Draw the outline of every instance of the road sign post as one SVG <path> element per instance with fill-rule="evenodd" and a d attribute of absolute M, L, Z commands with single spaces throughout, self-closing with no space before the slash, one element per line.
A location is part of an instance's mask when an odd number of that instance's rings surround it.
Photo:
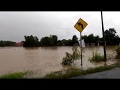
<path fill-rule="evenodd" d="M 80 18 L 74 26 L 80 33 L 80 42 L 81 54 L 81 69 L 83 64 L 82 63 L 82 32 L 87 25 L 88 25 L 84 20 Z"/>
<path fill-rule="evenodd" d="M 81 67 L 82 65 L 82 35 L 80 31 L 80 41 L 81 53 Z"/>

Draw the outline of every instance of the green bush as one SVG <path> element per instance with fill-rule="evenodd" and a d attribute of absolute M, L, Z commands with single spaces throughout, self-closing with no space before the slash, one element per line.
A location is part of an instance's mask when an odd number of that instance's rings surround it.
<path fill-rule="evenodd" d="M 67 52 L 66 51 L 66 55 L 63 59 L 62 64 L 65 65 L 71 65 L 71 64 L 75 62 L 73 61 L 80 59 L 80 53 L 75 46 L 74 48 L 72 48 L 73 53 L 71 54 Z"/>
<path fill-rule="evenodd" d="M 93 56 L 88 60 L 96 62 L 105 61 L 104 56 L 103 55 L 99 55 L 101 54 L 96 51 L 95 54 L 93 50 Z"/>

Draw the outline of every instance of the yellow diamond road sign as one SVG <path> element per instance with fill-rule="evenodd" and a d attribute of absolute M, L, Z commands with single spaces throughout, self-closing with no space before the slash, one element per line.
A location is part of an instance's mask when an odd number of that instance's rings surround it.
<path fill-rule="evenodd" d="M 80 18 L 74 26 L 79 32 L 82 32 L 87 25 L 88 25 L 84 20 Z"/>

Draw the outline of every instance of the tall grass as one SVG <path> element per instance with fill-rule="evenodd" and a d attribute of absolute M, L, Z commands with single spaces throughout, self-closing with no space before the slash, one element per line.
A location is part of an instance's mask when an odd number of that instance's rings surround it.
<path fill-rule="evenodd" d="M 95 54 L 93 50 L 93 54 L 92 57 L 88 60 L 96 62 L 106 61 L 105 60 L 103 55 L 99 55 L 101 54 L 96 51 Z"/>
<path fill-rule="evenodd" d="M 30 71 L 26 71 L 24 72 L 20 72 L 8 73 L 0 76 L 0 79 L 22 79 L 26 77 L 24 76 L 30 73 Z"/>

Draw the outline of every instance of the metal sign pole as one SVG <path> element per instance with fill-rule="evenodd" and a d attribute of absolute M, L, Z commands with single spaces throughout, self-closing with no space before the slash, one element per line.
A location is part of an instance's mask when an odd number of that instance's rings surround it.
<path fill-rule="evenodd" d="M 80 34 L 80 42 L 81 54 L 81 69 L 82 67 L 82 40 L 81 31 Z"/>
<path fill-rule="evenodd" d="M 74 26 L 80 33 L 80 43 L 81 53 L 80 57 L 81 55 L 81 70 L 82 68 L 82 34 L 81 36 L 83 29 L 84 31 L 84 28 L 88 25 L 84 20 L 80 18 Z"/>

